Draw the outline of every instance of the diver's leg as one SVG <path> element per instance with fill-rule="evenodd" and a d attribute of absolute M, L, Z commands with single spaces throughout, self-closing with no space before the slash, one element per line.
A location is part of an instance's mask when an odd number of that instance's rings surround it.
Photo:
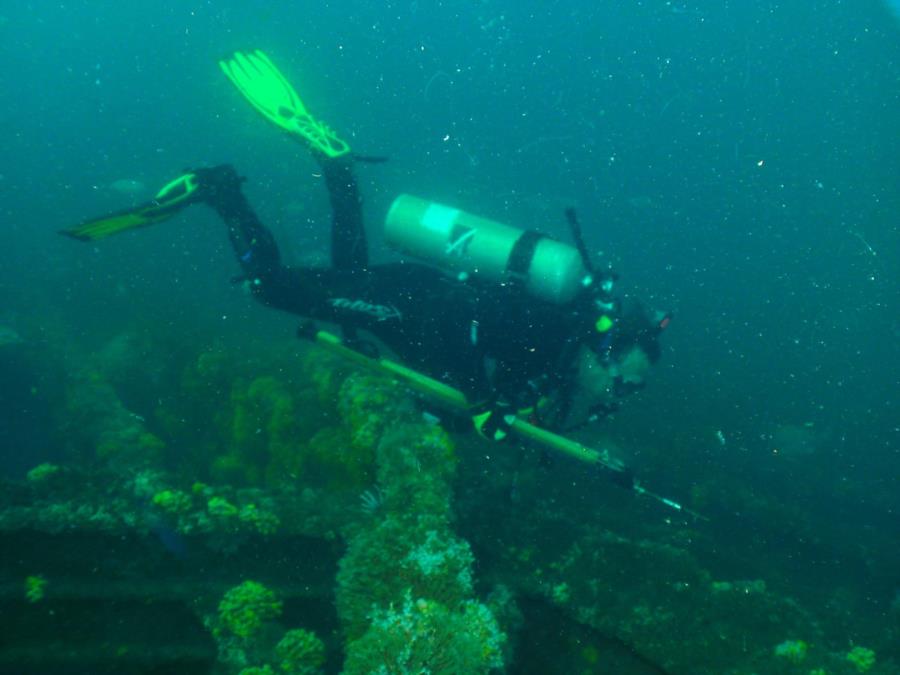
<path fill-rule="evenodd" d="M 288 80 L 262 51 L 257 50 L 245 53 L 239 52 L 219 63 L 221 69 L 238 90 L 266 119 L 307 144 L 323 171 L 331 203 L 332 217 L 331 255 L 333 268 L 342 272 L 355 273 L 365 271 L 368 265 L 368 254 L 362 219 L 361 204 L 357 184 L 352 172 L 353 161 L 349 145 L 341 139 L 325 124 L 313 118 Z"/>
<path fill-rule="evenodd" d="M 357 183 L 353 171 L 353 159 L 348 155 L 336 158 L 328 158 L 320 153 L 315 153 L 322 168 L 329 195 L 332 210 L 331 257 L 333 268 L 347 272 L 365 271 L 368 266 L 368 256 L 367 243 L 362 216 L 362 206 Z"/>
<path fill-rule="evenodd" d="M 258 218 L 241 190 L 242 179 L 230 165 L 224 165 L 196 171 L 202 187 L 201 199 L 217 212 L 226 224 L 231 243 L 254 297 L 264 304 L 305 317 L 322 318 L 332 311 L 327 301 L 333 286 L 342 281 L 341 277 L 354 276 L 327 269 L 291 268 L 282 265 L 277 245 L 272 234 Z"/>
<path fill-rule="evenodd" d="M 240 189 L 243 180 L 230 165 L 221 165 L 216 167 L 196 171 L 202 187 L 202 199 L 220 215 L 227 227 L 230 241 L 243 271 L 247 278 L 253 280 L 262 280 L 272 276 L 282 268 L 279 251 L 273 235 L 260 221 Z"/>

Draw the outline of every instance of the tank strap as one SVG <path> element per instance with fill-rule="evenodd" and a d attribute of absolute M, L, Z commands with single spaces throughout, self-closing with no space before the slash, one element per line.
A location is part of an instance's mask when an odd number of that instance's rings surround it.
<path fill-rule="evenodd" d="M 523 278 L 527 276 L 537 245 L 541 239 L 546 238 L 541 233 L 531 230 L 522 233 L 513 246 L 508 259 L 506 269 L 512 275 Z"/>

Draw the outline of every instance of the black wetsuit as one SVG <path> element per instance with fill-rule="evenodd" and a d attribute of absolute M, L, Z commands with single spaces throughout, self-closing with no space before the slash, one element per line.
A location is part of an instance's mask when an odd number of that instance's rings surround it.
<path fill-rule="evenodd" d="M 365 328 L 395 351 L 404 364 L 462 390 L 471 402 L 490 402 L 502 399 L 519 406 L 531 405 L 543 395 L 557 395 L 570 386 L 578 338 L 590 303 L 580 300 L 564 307 L 535 299 L 515 284 L 482 287 L 459 281 L 429 267 L 409 262 L 369 265 L 359 196 L 351 159 L 320 160 L 331 202 L 333 218 L 331 249 L 332 266 L 328 268 L 287 267 L 281 264 L 278 248 L 270 231 L 259 221 L 240 189 L 241 179 L 229 165 L 195 171 L 202 186 L 198 196 L 222 216 L 243 272 L 257 298 L 266 304 L 308 318 L 336 323 L 349 332 Z"/>

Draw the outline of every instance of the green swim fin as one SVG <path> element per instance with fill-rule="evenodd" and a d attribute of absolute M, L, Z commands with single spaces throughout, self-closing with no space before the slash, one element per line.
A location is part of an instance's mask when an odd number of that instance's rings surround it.
<path fill-rule="evenodd" d="M 314 119 L 305 107 L 297 92 L 267 56 L 260 49 L 250 53 L 236 52 L 232 58 L 219 61 L 219 67 L 245 98 L 265 117 L 286 132 L 299 138 L 330 158 L 340 157 L 350 151 L 349 145 L 325 124 Z"/>
<path fill-rule="evenodd" d="M 95 241 L 128 230 L 155 224 L 171 217 L 189 203 L 199 186 L 196 174 L 187 173 L 170 182 L 159 191 L 154 199 L 141 205 L 86 221 L 75 226 L 60 231 L 61 234 L 83 241 Z"/>

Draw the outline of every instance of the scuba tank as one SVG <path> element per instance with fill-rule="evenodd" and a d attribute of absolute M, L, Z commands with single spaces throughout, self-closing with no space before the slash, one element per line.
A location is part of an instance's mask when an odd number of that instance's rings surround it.
<path fill-rule="evenodd" d="M 405 194 L 395 199 L 386 216 L 385 239 L 387 244 L 401 253 L 416 257 L 463 278 L 470 276 L 495 282 L 520 281 L 533 296 L 553 303 L 564 304 L 574 299 L 581 290 L 593 282 L 580 252 L 574 247 L 531 231 L 525 231 L 450 207 Z"/>

